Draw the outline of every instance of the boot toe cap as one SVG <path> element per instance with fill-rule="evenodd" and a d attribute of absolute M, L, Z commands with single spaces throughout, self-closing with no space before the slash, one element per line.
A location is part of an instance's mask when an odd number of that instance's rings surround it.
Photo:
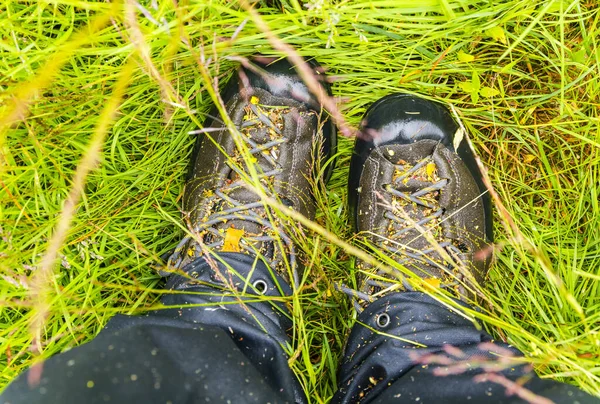
<path fill-rule="evenodd" d="M 286 59 L 275 60 L 272 58 L 258 57 L 251 61 L 251 66 L 244 66 L 239 70 L 240 78 L 239 83 L 240 87 L 259 88 L 269 92 L 274 96 L 298 101 L 317 111 L 321 109 L 320 104 L 316 98 L 310 91 L 297 72 L 294 66 Z M 314 62 L 307 62 L 312 69 L 316 78 L 322 77 L 323 80 L 319 80 L 329 94 L 331 90 L 324 80 L 325 77 L 319 65 Z M 241 90 L 238 87 L 236 91 Z"/>
<path fill-rule="evenodd" d="M 367 112 L 361 124 L 361 136 L 365 147 L 374 146 L 380 146 L 388 144 L 408 144 L 427 139 L 434 140 L 440 142 L 454 152 L 453 137 L 458 127 L 447 108 L 440 104 L 423 98 L 401 93 L 386 96 L 372 105 Z"/>

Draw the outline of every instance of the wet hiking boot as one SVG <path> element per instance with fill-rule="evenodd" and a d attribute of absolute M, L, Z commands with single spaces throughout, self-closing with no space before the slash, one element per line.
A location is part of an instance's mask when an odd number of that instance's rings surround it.
<path fill-rule="evenodd" d="M 255 168 L 265 194 L 313 220 L 315 216 L 315 202 L 312 192 L 316 182 L 326 182 L 334 165 L 325 163 L 335 154 L 336 144 L 335 127 L 289 63 L 284 60 L 272 63 L 262 59 L 253 63 L 252 67 L 243 67 L 233 77 L 222 94 L 228 115 L 239 132 L 239 145 L 215 110 L 211 115 L 198 138 L 191 160 L 191 167 L 185 187 L 183 206 L 185 223 L 192 234 L 181 241 L 168 261 L 169 268 L 180 269 L 201 257 L 209 257 L 207 253 L 233 256 L 240 254 L 256 257 L 286 282 L 298 282 L 298 266 L 294 245 L 279 217 L 261 201 L 258 195 L 242 178 L 250 176 L 249 165 Z M 252 285 L 257 292 L 264 293 L 268 283 L 263 280 Z M 317 66 L 313 66 L 316 76 L 321 74 Z"/>
<path fill-rule="evenodd" d="M 361 136 L 356 141 L 350 167 L 349 188 L 349 205 L 352 218 L 359 239 L 372 248 L 376 248 L 430 284 L 453 290 L 455 297 L 469 297 L 468 285 L 483 281 L 490 261 L 484 247 L 492 240 L 491 204 L 474 157 L 465 139 L 456 145 L 459 128 L 447 109 L 440 104 L 406 94 L 392 94 L 377 101 L 368 110 L 361 124 Z M 364 306 L 380 297 L 390 293 L 405 290 L 408 285 L 396 282 L 404 278 L 400 271 L 390 274 L 361 262 L 357 265 L 361 272 L 358 291 L 352 292 L 356 307 L 360 312 Z"/>
<path fill-rule="evenodd" d="M 451 290 L 456 298 L 469 297 L 468 285 L 484 280 L 490 258 L 476 260 L 492 238 L 490 203 L 473 155 L 465 140 L 455 147 L 454 142 L 458 129 L 448 110 L 439 104 L 406 94 L 393 94 L 379 100 L 370 107 L 364 118 L 351 161 L 349 183 L 349 205 L 358 240 L 373 251 L 378 250 L 430 284 Z M 413 290 L 400 270 L 390 273 L 359 261 L 358 291 L 342 286 L 342 290 L 351 296 L 358 314 L 356 322 L 349 335 L 340 367 L 339 388 L 331 403 L 348 403 L 388 402 L 393 400 L 420 401 L 413 388 L 418 382 L 432 384 L 437 382 L 431 369 L 414 364 L 415 355 L 440 354 L 446 345 L 476 347 L 478 343 L 489 340 L 489 336 L 475 328 L 470 321 L 451 311 L 428 295 Z"/>
<path fill-rule="evenodd" d="M 290 296 L 298 284 L 300 264 L 297 259 L 291 232 L 286 231 L 286 220 L 264 204 L 255 190 L 255 180 L 267 196 L 313 220 L 315 216 L 315 202 L 313 190 L 328 179 L 334 164 L 328 161 L 336 152 L 336 133 L 332 123 L 290 65 L 285 60 L 269 64 L 264 58 L 237 71 L 222 93 L 227 113 L 235 127 L 231 132 L 214 110 L 201 131 L 192 154 L 190 171 L 185 186 L 183 204 L 183 220 L 191 234 L 181 241 L 167 262 L 168 277 L 165 288 L 173 292 L 162 294 L 161 303 L 167 307 L 153 314 L 186 322 L 205 330 L 219 329 L 232 338 L 238 349 L 248 358 L 248 362 L 263 375 L 265 384 L 281 394 L 282 401 L 306 403 L 303 390 L 288 364 L 293 324 L 288 302 L 281 296 Z"/>

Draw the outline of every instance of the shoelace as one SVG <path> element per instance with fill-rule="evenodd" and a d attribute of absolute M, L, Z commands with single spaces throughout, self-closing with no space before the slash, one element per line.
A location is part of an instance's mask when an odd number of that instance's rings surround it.
<path fill-rule="evenodd" d="M 428 257 L 443 248 L 452 256 L 456 257 L 462 251 L 450 241 L 443 240 L 437 241 L 437 246 L 419 251 L 408 251 L 408 248 L 397 248 L 393 245 L 393 241 L 414 228 L 420 228 L 427 232 L 433 231 L 440 225 L 440 219 L 444 212 L 437 202 L 438 194 L 448 183 L 447 179 L 433 180 L 431 185 L 426 186 L 412 193 L 407 193 L 400 190 L 392 184 L 386 184 L 383 188 L 392 198 L 393 203 L 382 203 L 381 207 L 385 210 L 384 217 L 391 221 L 390 228 L 391 232 L 387 238 L 392 241 L 392 243 L 377 240 L 376 245 L 380 248 L 399 258 L 398 263 L 403 264 L 416 261 L 438 267 L 442 267 L 446 271 L 451 271 L 451 267 Z M 338 286 L 339 290 L 351 297 L 355 308 L 360 314 L 366 305 L 387 294 L 401 290 L 414 290 L 407 281 L 404 275 L 398 270 L 391 274 L 382 270 L 376 270 L 373 277 L 367 276 L 360 285 L 361 290 L 355 290 L 343 285 Z M 432 171 L 426 176 L 435 177 L 435 164 L 431 157 L 427 157 L 408 169 L 405 164 L 395 164 L 396 173 L 401 173 L 392 180 L 397 184 L 412 178 L 414 180 L 418 171 Z M 395 206 L 394 201 L 402 201 L 419 206 L 423 209 L 433 210 L 432 212 L 416 222 L 397 214 L 402 207 Z M 402 283 L 390 282 L 392 276 Z M 399 230 L 394 229 L 392 223 L 396 224 Z M 441 285 L 447 287 L 455 286 L 452 284 Z M 367 294 L 366 290 L 375 291 Z M 421 233 L 419 237 L 425 237 Z"/>
<path fill-rule="evenodd" d="M 255 245 L 259 244 L 269 246 L 269 253 L 262 255 L 274 270 L 278 263 L 278 257 L 274 251 L 279 238 L 283 242 L 292 272 L 295 284 L 298 284 L 294 244 L 286 234 L 269 220 L 263 202 L 241 202 L 227 195 L 232 191 L 247 186 L 241 178 L 229 182 L 219 189 L 214 190 L 214 194 L 205 198 L 205 203 L 212 208 L 212 213 L 204 220 L 196 224 L 191 231 L 192 235 L 187 235 L 181 240 L 168 260 L 168 266 L 172 268 L 180 268 L 186 254 L 191 258 L 195 259 L 202 256 L 202 251 L 195 239 L 199 237 L 204 241 L 209 240 L 204 246 L 208 249 L 218 249 L 223 247 L 226 235 L 224 229 L 228 223 L 234 220 L 250 222 L 259 225 L 262 229 L 262 235 L 258 235 L 239 240 L 239 246 L 244 253 L 255 255 L 257 253 Z M 283 135 L 280 128 L 274 123 L 258 104 L 257 100 L 253 97 L 247 107 L 245 118 L 239 129 L 242 139 L 249 147 L 249 154 L 254 155 L 259 154 L 270 166 L 269 170 L 258 175 L 260 180 L 267 180 L 282 172 L 282 166 L 277 162 L 278 154 L 277 147 L 289 141 Z M 249 130 L 262 124 L 275 135 L 273 140 L 262 143 L 255 142 L 249 135 Z M 240 178 L 244 173 L 232 162 L 233 158 L 226 163 Z M 285 111 L 279 107 L 274 107 L 280 112 Z M 224 209 L 219 206 L 230 206 Z"/>

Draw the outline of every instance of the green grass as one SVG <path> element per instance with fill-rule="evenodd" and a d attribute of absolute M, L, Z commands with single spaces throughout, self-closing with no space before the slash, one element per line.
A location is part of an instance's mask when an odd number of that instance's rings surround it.
<path fill-rule="evenodd" d="M 174 246 L 184 234 L 179 217 L 184 175 L 194 137 L 186 133 L 198 127 L 211 107 L 212 77 L 224 84 L 236 65 L 233 57 L 257 54 L 280 55 L 242 7 L 225 1 L 182 2 L 162 1 L 142 3 L 149 17 L 133 6 L 88 1 L 22 2 L 6 0 L 0 6 L 0 305 L 0 389 L 37 359 L 90 340 L 115 313 L 137 313 L 156 307 L 160 280 L 150 265 Z M 460 0 L 308 2 L 288 0 L 283 11 L 263 5 L 258 10 L 272 31 L 306 58 L 316 58 L 334 79 L 333 92 L 347 121 L 356 127 L 370 103 L 396 90 L 417 93 L 454 105 L 487 169 L 498 198 L 496 229 L 497 261 L 490 272 L 480 313 L 466 313 L 483 321 L 489 332 L 522 350 L 542 377 L 568 382 L 600 396 L 600 85 L 596 79 L 600 74 L 600 9 L 594 1 L 501 2 Z M 300 245 L 311 264 L 300 292 L 294 296 L 296 332 L 292 365 L 313 402 L 326 402 L 335 390 L 337 364 L 353 315 L 348 300 L 333 288 L 339 282 L 351 283 L 352 251 L 321 232 L 308 232 Z M 340 139 L 339 158 L 326 195 L 318 198 L 322 209 L 316 222 L 345 242 L 351 240 L 346 207 L 346 178 L 353 139 Z M 72 216 L 60 216 L 69 194 L 77 196 L 77 169 L 87 182 Z M 98 165 L 80 165 L 84 155 L 94 158 L 93 139 L 103 144 Z M 55 266 L 43 263 L 44 254 L 52 247 L 52 235 L 60 248 Z M 127 84 L 123 97 L 114 96 L 120 78 Z M 201 50 L 212 63 L 199 68 Z M 63 241 L 57 228 L 61 223 L 69 226 Z M 234 41 L 228 39 L 248 19 Z"/>

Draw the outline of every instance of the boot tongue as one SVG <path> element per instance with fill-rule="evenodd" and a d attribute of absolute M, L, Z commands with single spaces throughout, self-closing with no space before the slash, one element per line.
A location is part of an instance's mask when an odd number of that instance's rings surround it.
<path fill-rule="evenodd" d="M 398 164 L 402 161 L 415 165 L 416 164 L 425 158 L 432 155 L 439 142 L 434 140 L 421 140 L 421 141 L 409 144 L 393 144 L 381 146 L 377 149 L 386 160 L 393 164 Z"/>
<path fill-rule="evenodd" d="M 385 159 L 394 165 L 391 183 L 393 189 L 406 195 L 411 196 L 432 186 L 441 180 L 439 171 L 434 156 L 436 148 L 439 142 L 432 140 L 423 140 L 412 144 L 397 144 L 380 147 L 380 153 Z M 393 239 L 399 243 L 400 249 L 412 254 L 432 249 L 431 244 L 426 236 L 414 225 L 426 220 L 439 211 L 441 191 L 432 190 L 414 197 L 430 206 L 423 206 L 409 199 L 390 194 L 390 203 L 401 222 L 390 220 L 388 224 L 388 231 L 392 234 L 398 234 Z M 428 261 L 419 259 L 408 259 L 403 263 L 423 278 L 442 277 L 442 270 Z M 436 217 L 419 226 L 435 239 L 439 239 L 442 235 L 439 229 L 441 217 Z M 439 259 L 436 253 L 427 254 L 427 258 Z"/>
<path fill-rule="evenodd" d="M 395 189 L 402 192 L 415 192 L 432 185 L 437 177 L 437 171 L 435 163 L 432 161 L 425 164 L 422 168 L 410 173 L 409 172 L 412 168 L 434 153 L 436 147 L 439 142 L 432 140 L 425 140 L 417 143 L 409 144 L 395 144 L 387 146 L 382 146 L 379 150 L 382 156 L 388 161 L 396 166 L 392 178 L 392 183 Z"/>

